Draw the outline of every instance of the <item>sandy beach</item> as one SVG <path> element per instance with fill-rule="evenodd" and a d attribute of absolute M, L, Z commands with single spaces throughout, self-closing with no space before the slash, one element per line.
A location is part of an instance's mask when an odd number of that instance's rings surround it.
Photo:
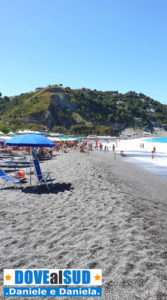
<path fill-rule="evenodd" d="M 103 271 L 103 299 L 110 300 L 149 300 L 167 299 L 167 213 L 166 180 L 135 165 L 124 161 L 118 155 L 115 160 L 112 152 L 93 151 L 88 154 L 73 150 L 68 153 L 57 153 L 52 160 L 41 162 L 41 170 L 53 172 L 52 177 L 56 179 L 52 190 L 48 193 L 47 189 L 38 188 L 34 189 L 28 185 L 23 191 L 10 188 L 1 188 L 0 193 L 0 204 L 1 208 L 0 215 L 1 295 L 3 286 L 2 277 L 3 269 L 18 268 L 60 268 L 97 268 Z M 68 297 L 63 299 L 73 299 Z"/>

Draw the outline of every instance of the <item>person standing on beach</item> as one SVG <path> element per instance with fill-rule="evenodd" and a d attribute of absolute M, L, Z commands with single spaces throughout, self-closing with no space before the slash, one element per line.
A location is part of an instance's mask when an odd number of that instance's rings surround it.
<path fill-rule="evenodd" d="M 114 159 L 116 159 L 115 146 L 115 144 L 113 144 L 112 148 L 114 156 Z"/>
<path fill-rule="evenodd" d="M 156 147 L 154 145 L 152 152 L 152 159 L 155 157 Z"/>
<path fill-rule="evenodd" d="M 154 157 L 154 151 L 152 151 L 152 160 Z"/>

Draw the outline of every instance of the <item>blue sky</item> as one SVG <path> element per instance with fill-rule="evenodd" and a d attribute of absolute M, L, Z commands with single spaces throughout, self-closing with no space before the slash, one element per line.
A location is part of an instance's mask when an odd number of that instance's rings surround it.
<path fill-rule="evenodd" d="M 167 74 L 167 0 L 161 0 L 37 0 L 0 0 L 0 91 L 7 96 L 15 95 L 33 90 L 37 87 L 61 83 L 72 88 L 80 88 L 85 87 L 100 90 L 117 90 L 124 93 L 130 90 L 143 93 L 167 105 L 167 86 L 166 82 Z"/>

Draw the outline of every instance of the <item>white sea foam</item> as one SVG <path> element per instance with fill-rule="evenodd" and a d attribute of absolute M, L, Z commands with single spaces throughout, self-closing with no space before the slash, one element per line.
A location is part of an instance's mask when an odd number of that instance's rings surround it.
<path fill-rule="evenodd" d="M 116 153 L 119 154 L 121 150 L 122 151 L 124 152 L 125 158 L 128 161 L 136 163 L 142 167 L 160 175 L 166 178 L 167 178 L 167 143 L 153 142 L 147 138 L 143 139 L 139 138 L 141 139 L 133 139 L 121 140 L 117 142 Z M 156 151 L 153 160 L 152 157 L 152 152 L 154 145 L 156 149 Z M 111 151 L 113 142 L 109 143 L 109 148 Z M 140 144 L 144 143 L 144 148 L 140 148 Z"/>

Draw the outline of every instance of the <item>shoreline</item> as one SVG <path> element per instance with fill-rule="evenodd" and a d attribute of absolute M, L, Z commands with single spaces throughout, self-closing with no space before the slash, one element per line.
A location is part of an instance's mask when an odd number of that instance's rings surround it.
<path fill-rule="evenodd" d="M 153 139 L 143 138 L 145 139 L 138 138 L 140 139 L 134 139 L 120 140 L 116 145 L 116 149 L 115 151 L 118 156 L 122 150 L 123 152 L 123 160 L 125 160 L 131 163 L 133 163 L 139 166 L 164 178 L 167 178 L 167 160 L 166 147 L 167 143 L 163 143 L 152 141 L 151 140 Z M 152 152 L 154 146 L 156 150 L 152 159 Z M 110 145 L 115 144 L 111 142 L 109 147 L 111 152 L 112 146 Z M 139 147 L 142 143 L 144 146 L 144 148 Z"/>
<path fill-rule="evenodd" d="M 161 177 L 167 179 L 167 167 L 165 166 L 155 164 L 151 162 L 146 161 L 146 162 L 139 160 L 135 158 L 130 157 L 126 157 L 122 159 L 126 161 L 129 163 L 131 163 L 137 165 L 139 167 L 144 169 Z"/>
<path fill-rule="evenodd" d="M 151 194 L 154 200 L 158 198 L 164 201 L 162 202 L 167 204 L 166 193 L 166 186 L 167 182 L 165 178 L 161 177 L 156 174 L 145 169 L 135 163 L 132 163 L 123 158 L 117 155 L 115 160 L 113 152 L 103 153 L 99 151 L 95 151 L 97 155 L 93 156 L 92 154 L 92 159 L 100 169 L 100 165 L 103 164 L 105 169 L 104 175 L 106 180 L 110 182 L 109 177 L 114 175 L 120 184 L 126 185 L 138 192 L 140 196 L 143 192 L 143 189 L 147 190 L 149 194 Z"/>

